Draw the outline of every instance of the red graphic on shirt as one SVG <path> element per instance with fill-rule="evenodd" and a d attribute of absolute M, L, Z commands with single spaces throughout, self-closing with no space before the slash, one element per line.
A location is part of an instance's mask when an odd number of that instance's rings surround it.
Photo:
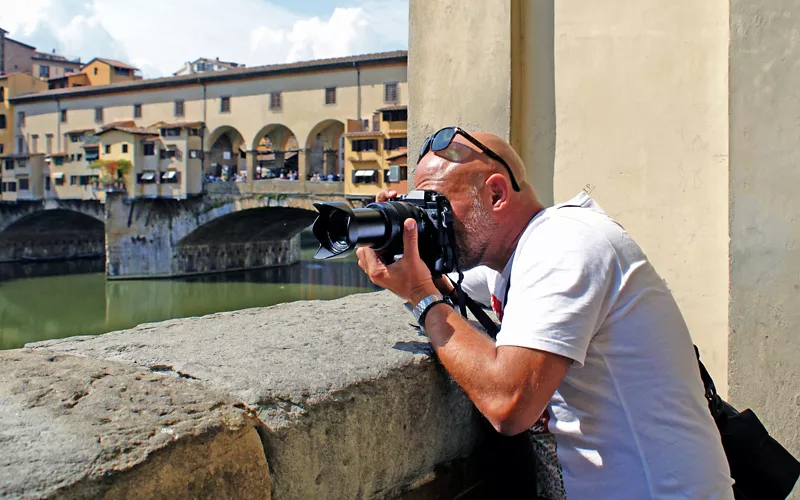
<path fill-rule="evenodd" d="M 497 297 L 493 294 L 491 294 L 491 305 L 492 309 L 496 314 L 500 322 L 502 322 L 503 316 L 503 305 Z"/>
<path fill-rule="evenodd" d="M 548 428 L 550 417 L 549 412 L 547 408 L 545 408 L 542 414 L 536 422 L 529 429 L 531 433 L 535 435 L 546 434 L 550 434 L 549 427 Z"/>

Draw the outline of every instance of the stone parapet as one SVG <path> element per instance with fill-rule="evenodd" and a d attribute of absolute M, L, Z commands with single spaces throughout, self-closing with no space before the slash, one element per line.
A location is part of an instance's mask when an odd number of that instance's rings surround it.
<path fill-rule="evenodd" d="M 77 496 L 94 496 L 98 489 L 140 484 L 145 497 L 151 484 L 176 484 L 173 497 L 204 496 L 262 498 L 395 498 L 422 489 L 447 465 L 471 455 L 482 432 L 474 406 L 432 358 L 429 343 L 409 322 L 410 316 L 398 298 L 388 292 L 352 295 L 341 300 L 301 302 L 141 325 L 131 330 L 38 343 L 2 354 L 3 367 L 11 360 L 18 369 L 4 370 L 0 378 L 0 421 L 11 423 L 0 427 L 0 458 L 16 468 L 1 467 L 0 496 L 51 496 L 57 492 Z M 183 487 L 168 477 L 173 470 L 184 478 Z M 260 457 L 254 450 L 254 430 L 258 430 Z M 37 465 L 33 457 L 41 456 L 47 467 Z M 104 451 L 110 438 L 114 452 Z M 189 447 L 197 447 L 188 461 Z M 124 483 L 130 475 L 138 482 Z"/>

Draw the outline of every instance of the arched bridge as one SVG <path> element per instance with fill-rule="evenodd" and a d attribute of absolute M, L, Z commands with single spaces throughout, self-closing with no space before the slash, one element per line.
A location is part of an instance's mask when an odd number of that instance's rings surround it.
<path fill-rule="evenodd" d="M 104 210 L 102 204 L 95 200 L 55 200 L 25 201 L 0 204 L 0 261 L 41 260 L 87 257 L 98 257 L 104 255 Z"/>
<path fill-rule="evenodd" d="M 149 199 L 125 200 L 121 195 L 111 194 L 106 198 L 106 223 L 107 272 L 108 278 L 126 278 L 198 274 L 290 264 L 298 260 L 300 251 L 299 232 L 311 224 L 316 216 L 312 203 L 330 201 L 345 201 L 342 195 L 290 195 L 269 193 L 265 194 L 209 195 L 187 200 Z"/>

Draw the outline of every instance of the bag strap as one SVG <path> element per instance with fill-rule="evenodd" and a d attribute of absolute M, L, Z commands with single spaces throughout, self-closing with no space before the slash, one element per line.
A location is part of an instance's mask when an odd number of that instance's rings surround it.
<path fill-rule="evenodd" d="M 714 382 L 706 368 L 700 359 L 699 349 L 695 344 L 694 347 L 698 363 L 701 379 L 703 383 L 705 399 L 708 401 L 709 409 L 715 421 L 723 414 L 723 406 L 721 397 L 718 394 Z"/>

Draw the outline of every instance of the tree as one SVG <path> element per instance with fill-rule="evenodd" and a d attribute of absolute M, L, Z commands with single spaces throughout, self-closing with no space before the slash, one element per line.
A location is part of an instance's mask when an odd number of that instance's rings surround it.
<path fill-rule="evenodd" d="M 99 185 L 103 188 L 124 188 L 124 181 L 121 177 L 132 168 L 133 163 L 126 159 L 118 159 L 116 160 L 97 160 L 88 167 L 94 169 L 98 169 L 102 172 L 99 178 Z"/>

